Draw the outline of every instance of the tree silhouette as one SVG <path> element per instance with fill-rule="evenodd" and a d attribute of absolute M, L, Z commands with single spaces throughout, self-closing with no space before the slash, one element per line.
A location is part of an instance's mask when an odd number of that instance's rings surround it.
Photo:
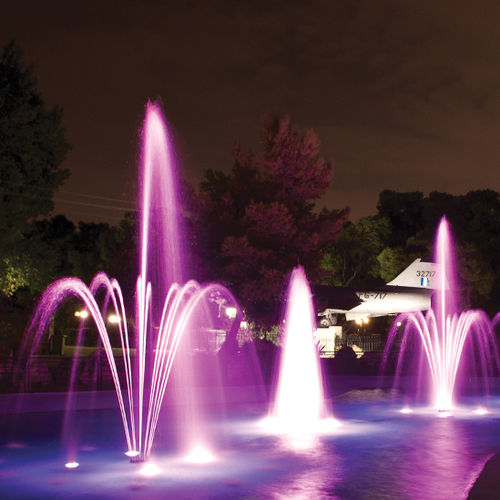
<path fill-rule="evenodd" d="M 46 109 L 43 101 L 37 89 L 32 67 L 23 63 L 21 50 L 13 41 L 4 47 L 0 57 L 0 231 L 2 235 L 0 241 L 0 281 L 7 279 L 8 287 L 3 289 L 4 293 L 13 294 L 18 287 L 31 282 L 37 271 L 29 268 L 35 260 L 29 256 L 30 250 L 35 250 L 26 237 L 26 233 L 30 232 L 30 225 L 36 217 L 48 214 L 53 208 L 52 198 L 55 191 L 70 173 L 60 166 L 69 149 L 61 123 L 62 112 L 60 108 Z"/>
<path fill-rule="evenodd" d="M 268 116 L 265 121 L 261 135 L 262 153 L 258 156 L 243 149 L 237 140 L 234 146 L 234 166 L 229 174 L 211 170 L 206 172 L 199 191 L 191 207 L 194 233 L 193 240 L 196 252 L 200 255 L 199 274 L 202 279 L 214 279 L 225 282 L 236 294 L 242 304 L 255 320 L 268 324 L 275 322 L 280 310 L 279 303 L 290 272 L 298 263 L 304 266 L 310 279 L 317 280 L 324 272 L 320 267 L 321 250 L 336 239 L 347 216 L 347 210 L 316 210 L 316 201 L 324 194 L 330 183 L 333 172 L 332 164 L 321 156 L 319 139 L 313 130 L 302 131 L 287 117 Z"/>

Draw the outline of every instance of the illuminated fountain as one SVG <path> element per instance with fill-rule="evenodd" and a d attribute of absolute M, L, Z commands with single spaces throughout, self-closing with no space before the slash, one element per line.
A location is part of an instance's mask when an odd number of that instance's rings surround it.
<path fill-rule="evenodd" d="M 276 393 L 265 424 L 274 436 L 263 436 L 261 427 L 255 437 L 255 415 L 261 413 L 261 400 L 246 399 L 244 387 L 236 387 L 242 406 L 233 408 L 229 419 L 212 426 L 214 442 L 218 442 L 216 462 L 203 440 L 191 428 L 192 446 L 185 458 L 163 456 L 155 449 L 155 458 L 137 468 L 116 459 L 114 428 L 121 433 L 118 416 L 86 409 L 75 414 L 76 426 L 90 420 L 88 444 L 86 466 L 78 467 L 77 457 L 70 457 L 64 470 L 54 449 L 58 442 L 57 411 L 44 412 L 42 408 L 5 416 L 1 412 L 13 399 L 0 406 L 0 498 L 89 498 L 102 500 L 121 498 L 367 498 L 413 498 L 434 500 L 465 497 L 492 452 L 500 446 L 498 427 L 500 399 L 487 408 L 493 419 L 470 413 L 464 418 L 440 419 L 388 418 L 387 405 L 373 400 L 369 388 L 365 399 L 354 402 L 340 398 L 336 399 L 335 412 L 342 417 L 342 425 L 333 435 L 316 438 L 317 433 L 325 434 L 338 424 L 330 417 L 325 400 L 317 348 L 313 339 L 314 323 L 310 291 L 303 269 L 292 272 L 283 329 L 284 340 Z M 170 371 L 185 362 L 180 350 L 196 329 L 192 322 L 205 322 L 197 311 L 208 308 L 204 298 L 217 299 L 211 303 L 219 306 L 232 299 L 226 290 L 215 285 L 201 287 L 192 281 L 183 286 L 173 285 L 168 289 L 164 308 L 160 308 L 158 323 L 154 322 L 154 289 L 150 279 L 150 261 L 139 276 L 137 307 L 142 303 L 145 310 L 137 314 L 144 326 L 135 328 L 134 344 L 139 354 L 129 357 L 127 324 L 122 320 L 119 324 L 126 364 L 126 392 L 122 398 L 119 378 L 103 319 L 107 301 L 117 317 L 126 318 L 119 285 L 100 272 L 89 287 L 74 277 L 55 282 L 44 295 L 33 324 L 36 344 L 55 307 L 69 294 L 82 298 L 99 331 L 114 377 L 130 453 L 139 452 L 142 459 L 149 455 L 156 427 L 169 434 L 172 422 L 158 421 L 161 404 Z M 452 339 L 442 340 L 438 328 L 441 318 L 438 311 L 422 318 L 416 315 L 406 317 L 407 336 L 421 337 L 436 365 L 432 370 L 437 373 L 464 347 Z M 443 323 L 457 326 L 468 319 L 448 318 Z M 468 315 L 473 331 L 480 332 L 475 316 Z M 11 418 L 15 421 L 16 432 L 5 431 Z M 448 345 L 450 360 L 446 362 L 441 345 Z M 99 290 L 107 295 L 101 303 L 96 300 Z M 155 348 L 148 349 L 151 340 L 155 340 Z M 34 397 L 34 403 L 38 405 L 42 398 Z M 443 410 L 450 405 L 438 404 Z"/>
<path fill-rule="evenodd" d="M 385 349 L 383 365 L 387 363 L 388 357 L 398 333 L 402 328 L 402 340 L 397 362 L 397 379 L 401 372 L 406 352 L 415 333 L 420 342 L 426 363 L 419 363 L 427 366 L 430 373 L 432 386 L 432 403 L 442 416 L 447 416 L 454 405 L 454 394 L 457 383 L 457 376 L 465 363 L 464 354 L 466 350 L 478 368 L 478 374 L 486 385 L 488 377 L 497 372 L 500 366 L 495 339 L 489 319 L 482 310 L 467 310 L 460 313 L 457 306 L 457 290 L 455 280 L 454 258 L 450 233 L 447 220 L 443 216 L 438 229 L 435 247 L 435 260 L 438 264 L 436 277 L 437 285 L 432 308 L 424 314 L 420 312 L 406 313 L 398 316 L 389 335 Z M 405 412 L 410 412 L 406 407 Z"/>
<path fill-rule="evenodd" d="M 135 328 L 131 336 L 128 329 L 123 296 L 118 282 L 100 271 L 88 286 L 76 277 L 60 279 L 48 287 L 41 299 L 28 331 L 32 352 L 36 349 L 55 311 L 62 301 L 71 296 L 82 300 L 89 317 L 95 324 L 110 367 L 120 410 L 128 449 L 127 455 L 138 461 L 145 460 L 150 455 L 167 385 L 182 338 L 210 326 L 210 302 L 216 301 L 219 313 L 222 302 L 234 308 L 236 304 L 230 292 L 218 284 L 201 285 L 191 280 L 182 285 L 183 278 L 176 180 L 171 142 L 159 105 L 148 103 L 142 136 L 141 181 L 142 181 L 139 268 L 136 289 L 136 307 Z M 191 443 L 184 443 L 194 460 L 206 460 L 210 455 L 200 431 L 202 427 L 196 419 L 197 409 L 188 408 L 190 428 L 186 433 Z M 117 319 L 124 364 L 125 389 L 123 388 L 104 318 L 109 306 Z M 69 456 L 68 467 L 77 467 L 75 456 Z M 196 405 L 194 396 L 188 394 L 184 401 Z M 241 320 L 238 313 L 233 321 Z M 97 301 L 103 294 L 105 299 Z M 73 368 L 72 379 L 76 376 Z M 80 338 L 83 327 L 79 331 Z"/>
<path fill-rule="evenodd" d="M 307 436 L 326 431 L 337 425 L 336 421 L 330 417 L 325 399 L 318 349 L 314 337 L 316 325 L 311 292 L 303 267 L 293 269 L 288 289 L 286 308 L 283 324 L 283 342 L 275 395 L 268 417 L 264 420 L 263 425 L 274 432 L 295 437 Z"/>

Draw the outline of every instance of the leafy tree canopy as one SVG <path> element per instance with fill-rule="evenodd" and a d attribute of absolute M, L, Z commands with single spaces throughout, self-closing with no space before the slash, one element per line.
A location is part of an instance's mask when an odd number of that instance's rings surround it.
<path fill-rule="evenodd" d="M 3 48 L 0 58 L 0 231 L 2 235 L 0 242 L 0 286 L 3 293 L 10 295 L 38 275 L 36 262 L 41 263 L 40 254 L 43 246 L 33 235 L 33 228 L 29 226 L 37 217 L 48 214 L 53 208 L 52 198 L 55 191 L 70 173 L 60 166 L 69 149 L 61 123 L 62 112 L 60 108 L 46 109 L 43 101 L 37 89 L 32 67 L 24 64 L 21 50 L 13 41 Z"/>
<path fill-rule="evenodd" d="M 500 194 L 491 190 L 475 190 L 459 196 L 435 191 L 426 196 L 421 192 L 398 192 L 386 190 L 380 193 L 378 205 L 378 215 L 346 223 L 338 240 L 323 252 L 321 266 L 331 274 L 324 283 L 340 286 L 370 286 L 378 281 L 386 283 L 396 276 L 417 258 L 432 260 L 435 235 L 441 217 L 445 214 L 450 223 L 454 237 L 462 307 L 480 307 L 494 314 L 500 307 L 496 297 L 500 296 Z"/>
<path fill-rule="evenodd" d="M 380 254 L 381 276 L 386 278 L 393 277 L 416 257 L 431 258 L 436 229 L 442 216 L 446 215 L 450 223 L 456 244 L 457 266 L 463 294 L 464 307 L 480 307 L 496 311 L 500 305 L 493 300 L 500 292 L 500 194 L 488 189 L 471 191 L 462 196 L 439 192 L 432 192 L 426 197 L 421 192 L 399 193 L 392 191 L 383 191 L 380 195 L 378 207 L 379 213 L 390 220 L 392 236 L 386 249 Z"/>
<path fill-rule="evenodd" d="M 380 277 L 380 264 L 377 258 L 389 240 L 391 233 L 390 221 L 386 217 L 378 216 L 364 217 L 356 222 L 346 222 L 338 240 L 323 256 L 321 264 L 324 269 L 330 271 L 330 276 L 325 284 L 331 284 L 337 286 L 367 286 L 370 281 Z"/>
<path fill-rule="evenodd" d="M 10 42 L 3 50 L 0 59 L 0 193 L 2 200 L 0 215 L 0 226 L 3 231 L 16 232 L 23 229 L 26 222 L 35 217 L 48 214 L 53 208 L 52 197 L 55 191 L 68 176 L 69 171 L 60 167 L 69 149 L 64 130 L 61 125 L 62 113 L 60 108 L 46 109 L 43 101 L 37 89 L 32 67 L 24 65 L 21 50 L 14 42 Z"/>
<path fill-rule="evenodd" d="M 285 289 L 287 278 L 293 267 L 300 263 L 304 266 L 310 280 L 317 280 L 326 273 L 320 266 L 321 249 L 327 247 L 336 239 L 347 216 L 347 210 L 316 210 L 316 201 L 324 194 L 330 183 L 333 172 L 332 164 L 320 155 L 320 141 L 313 130 L 302 131 L 287 117 L 268 116 L 265 121 L 261 134 L 262 152 L 258 157 L 252 151 L 244 151 L 238 141 L 234 147 L 234 166 L 229 174 L 211 170 L 206 172 L 192 207 L 192 241 L 195 246 L 195 253 L 201 256 L 198 275 L 203 279 L 216 279 L 224 282 L 233 290 L 244 307 L 258 320 L 263 323 L 275 321 L 280 308 L 281 291 Z"/>

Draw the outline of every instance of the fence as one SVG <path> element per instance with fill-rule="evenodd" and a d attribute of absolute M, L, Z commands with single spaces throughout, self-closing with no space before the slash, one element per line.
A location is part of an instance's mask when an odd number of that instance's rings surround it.
<path fill-rule="evenodd" d="M 379 353 L 383 352 L 385 343 L 383 338 L 379 335 L 360 335 L 348 334 L 343 337 L 340 343 L 342 348 L 343 346 L 351 347 L 356 346 L 364 352 L 375 352 Z"/>
<path fill-rule="evenodd" d="M 114 388 L 111 372 L 105 353 L 101 350 L 95 350 L 91 354 L 84 356 L 38 355 L 30 356 L 23 365 L 15 367 L 15 358 L 8 356 L 0 357 L 0 392 L 52 392 L 67 391 L 71 387 L 75 390 L 108 390 Z M 337 338 L 339 342 L 332 347 L 332 355 L 343 346 L 356 346 L 364 352 L 383 352 L 384 338 L 378 335 L 357 335 L 349 334 Z M 124 362 L 123 357 L 114 354 L 121 385 L 125 388 Z"/>
<path fill-rule="evenodd" d="M 70 382 L 74 390 L 101 390 L 114 388 L 110 369 L 104 352 L 98 352 L 89 356 L 69 357 L 54 355 L 35 355 L 30 357 L 21 366 L 16 366 L 12 357 L 0 357 L 0 392 L 56 392 L 69 390 Z M 124 377 L 123 372 L 123 358 L 116 357 L 115 360 L 120 378 Z M 119 381 L 125 384 L 125 379 Z"/>

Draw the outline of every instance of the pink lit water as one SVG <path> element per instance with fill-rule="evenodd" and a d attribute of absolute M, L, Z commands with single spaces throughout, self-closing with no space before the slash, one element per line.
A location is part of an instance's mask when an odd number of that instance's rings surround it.
<path fill-rule="evenodd" d="M 280 434 L 307 435 L 329 430 L 337 423 L 328 415 L 318 349 L 314 336 L 316 325 L 310 287 L 303 268 L 298 267 L 293 270 L 288 287 L 286 307 L 282 327 L 282 349 L 276 386 L 276 391 L 265 426 Z"/>
<path fill-rule="evenodd" d="M 481 377 L 484 384 L 488 383 L 488 376 L 497 373 L 500 366 L 496 342 L 489 319 L 483 311 L 477 310 L 460 311 L 458 307 L 458 291 L 456 283 L 455 260 L 449 225 L 444 216 L 438 228 L 435 246 L 435 260 L 438 265 L 438 285 L 433 300 L 432 308 L 426 313 L 417 312 L 402 315 L 397 318 L 389 335 L 384 355 L 385 363 L 400 329 L 402 329 L 402 341 L 397 363 L 397 376 L 401 373 L 408 358 L 407 348 L 411 344 L 410 337 L 417 336 L 421 344 L 421 360 L 420 367 L 426 366 L 431 380 L 431 401 L 435 408 L 446 416 L 455 404 L 455 391 L 459 374 L 472 370 L 473 366 L 464 366 L 468 360 L 473 359 L 475 353 L 477 369 L 474 374 Z M 420 378 L 425 373 L 420 369 Z M 398 327 L 398 323 L 404 326 Z"/>
<path fill-rule="evenodd" d="M 82 301 L 96 327 L 110 367 L 117 395 L 129 456 L 137 456 L 140 461 L 146 459 L 151 452 L 166 389 L 182 339 L 200 331 L 206 331 L 213 327 L 214 316 L 210 314 L 212 296 L 223 299 L 227 305 L 236 306 L 234 298 L 228 290 L 217 284 L 202 286 L 192 280 L 183 284 L 182 241 L 178 209 L 178 192 L 174 156 L 168 129 L 158 104 L 148 103 L 142 130 L 142 150 L 140 170 L 141 202 L 139 265 L 135 301 L 135 328 L 130 333 L 120 283 L 99 272 L 88 287 L 79 278 L 63 278 L 53 283 L 43 294 L 29 329 L 32 351 L 36 349 L 55 311 L 66 298 L 73 296 Z M 186 413 L 182 419 L 191 425 L 185 425 L 184 447 L 204 451 L 203 427 L 196 399 L 188 388 L 178 395 L 181 399 L 179 406 Z M 105 320 L 110 311 L 120 318 L 118 327 L 123 359 L 125 388 L 121 383 Z M 190 375 L 192 370 L 189 365 L 178 371 Z M 137 352 L 135 357 L 130 356 L 132 347 Z M 70 450 L 70 461 L 75 459 L 74 452 Z M 183 364 L 188 364 L 188 359 L 183 357 Z M 72 408 L 69 397 L 68 409 Z M 105 296 L 98 302 L 97 297 Z"/>

